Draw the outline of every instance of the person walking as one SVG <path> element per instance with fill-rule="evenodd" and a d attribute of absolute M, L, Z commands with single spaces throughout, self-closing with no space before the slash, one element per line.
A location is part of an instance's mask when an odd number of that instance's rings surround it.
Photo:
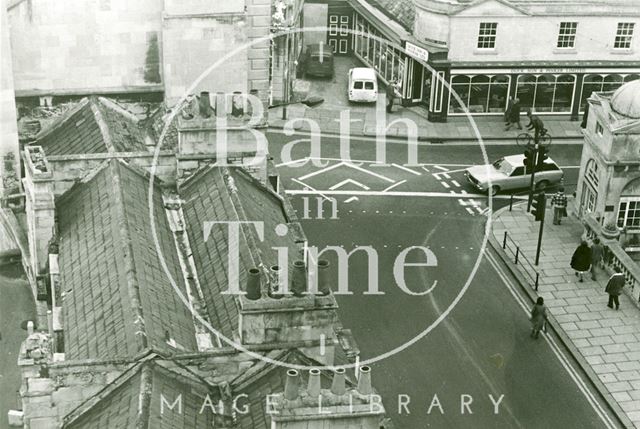
<path fill-rule="evenodd" d="M 514 99 L 513 96 L 509 96 L 508 103 L 505 110 L 504 114 L 504 118 L 505 126 L 508 126 L 510 122 L 510 113 L 513 103 Z"/>
<path fill-rule="evenodd" d="M 397 84 L 395 80 L 391 80 L 387 86 L 386 91 L 386 96 L 387 102 L 386 109 L 387 113 L 392 113 L 396 94 L 396 86 Z"/>
<path fill-rule="evenodd" d="M 560 187 L 557 192 L 553 195 L 551 202 L 554 209 L 554 214 L 553 223 L 560 226 L 562 217 L 566 216 L 567 198 L 564 192 L 564 187 Z"/>
<path fill-rule="evenodd" d="M 542 297 L 538 297 L 535 305 L 532 307 L 530 319 L 532 326 L 532 331 L 530 337 L 537 339 L 539 336 L 539 332 L 543 329 L 546 333 L 546 325 L 547 319 L 546 308 L 544 304 L 544 300 Z"/>
<path fill-rule="evenodd" d="M 538 116 L 533 114 L 531 109 L 528 109 L 526 114 L 530 121 L 527 126 L 527 130 L 531 131 L 532 129 L 534 132 L 534 142 L 538 142 L 539 137 L 544 129 L 544 125 L 542 121 Z"/>
<path fill-rule="evenodd" d="M 613 308 L 614 303 L 618 311 L 620 306 L 619 301 L 619 297 L 621 294 L 626 282 L 624 274 L 622 274 L 619 267 L 614 267 L 614 274 L 610 278 L 606 286 L 605 291 L 609 296 L 607 307 Z"/>
<path fill-rule="evenodd" d="M 591 250 L 586 241 L 582 241 L 580 245 L 576 249 L 572 257 L 570 266 L 575 270 L 575 275 L 579 277 L 579 282 L 583 282 L 583 276 L 585 272 L 589 271 L 591 263 Z"/>
<path fill-rule="evenodd" d="M 517 125 L 518 129 L 522 131 L 522 126 L 520 120 L 521 109 L 520 105 L 520 101 L 518 98 L 514 98 L 508 110 L 508 122 L 505 128 L 505 132 L 506 131 L 510 130 L 512 125 Z"/>
<path fill-rule="evenodd" d="M 591 247 L 591 277 L 593 281 L 597 280 L 596 275 L 596 268 L 600 269 L 602 264 L 604 249 L 601 243 L 599 238 L 595 238 Z"/>

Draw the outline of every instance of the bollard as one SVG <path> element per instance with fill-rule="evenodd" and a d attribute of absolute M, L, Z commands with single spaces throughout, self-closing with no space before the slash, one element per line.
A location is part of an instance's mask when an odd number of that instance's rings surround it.
<path fill-rule="evenodd" d="M 513 194 L 511 194 L 510 199 L 509 207 L 509 211 L 512 211 L 513 199 Z"/>
<path fill-rule="evenodd" d="M 503 249 L 506 249 L 507 239 L 508 232 L 506 230 L 504 233 L 503 245 Z"/>
<path fill-rule="evenodd" d="M 537 272 L 536 271 L 535 287 L 535 291 L 538 291 L 539 279 L 539 273 Z"/>
<path fill-rule="evenodd" d="M 519 250 L 519 246 L 516 246 L 515 260 L 515 264 L 518 264 Z"/>

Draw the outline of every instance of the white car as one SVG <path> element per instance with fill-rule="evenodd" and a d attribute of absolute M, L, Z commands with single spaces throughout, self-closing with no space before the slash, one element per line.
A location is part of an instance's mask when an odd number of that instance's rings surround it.
<path fill-rule="evenodd" d="M 502 190 L 509 190 L 529 187 L 531 180 L 531 174 L 525 171 L 524 160 L 524 155 L 511 155 L 499 159 L 492 164 L 486 165 L 473 166 L 466 169 L 466 175 L 467 179 L 474 187 L 483 192 L 493 195 Z M 535 187 L 539 190 L 543 190 L 550 185 L 560 182 L 563 177 L 564 173 L 551 158 L 547 158 L 544 162 L 541 168 L 536 168 L 535 173 Z"/>
<path fill-rule="evenodd" d="M 371 68 L 357 67 L 349 70 L 348 89 L 348 100 L 354 102 L 377 102 L 378 91 L 377 78 L 375 70 Z"/>

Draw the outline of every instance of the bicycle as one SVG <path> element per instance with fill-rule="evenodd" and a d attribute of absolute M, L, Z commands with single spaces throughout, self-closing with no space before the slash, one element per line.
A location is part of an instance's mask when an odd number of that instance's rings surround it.
<path fill-rule="evenodd" d="M 534 136 L 526 132 L 523 132 L 516 137 L 516 141 L 519 146 L 534 146 Z M 545 128 L 543 128 L 539 135 L 538 143 L 543 146 L 547 146 L 551 144 L 552 140 L 551 136 L 548 134 L 548 130 Z"/>

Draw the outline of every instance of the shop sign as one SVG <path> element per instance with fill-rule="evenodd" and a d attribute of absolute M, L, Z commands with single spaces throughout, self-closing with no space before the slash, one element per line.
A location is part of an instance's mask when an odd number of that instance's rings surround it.
<path fill-rule="evenodd" d="M 509 71 L 516 74 L 521 73 L 528 73 L 532 74 L 541 73 L 583 73 L 587 70 L 584 68 L 516 68 Z"/>
<path fill-rule="evenodd" d="M 415 45 L 409 42 L 405 42 L 405 50 L 408 55 L 419 60 L 424 62 L 428 62 L 429 52 L 425 49 Z"/>

